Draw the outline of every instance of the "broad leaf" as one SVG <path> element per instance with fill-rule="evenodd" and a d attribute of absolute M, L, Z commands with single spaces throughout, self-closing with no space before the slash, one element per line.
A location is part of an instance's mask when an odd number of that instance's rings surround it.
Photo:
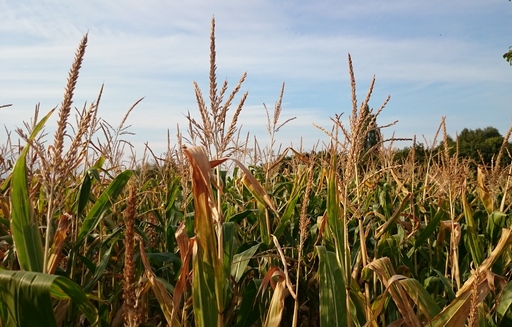
<path fill-rule="evenodd" d="M 0 303 L 0 311 L 3 326 L 15 326 L 22 327 L 43 326 L 48 327 L 57 326 L 52 304 L 52 297 L 62 300 L 71 299 L 81 310 L 87 318 L 89 322 L 96 325 L 98 319 L 98 315 L 95 307 L 90 303 L 82 289 L 72 281 L 62 276 L 52 275 L 35 272 L 19 271 L 12 271 L 0 270 L 0 296 L 2 300 Z"/>
<path fill-rule="evenodd" d="M 324 327 L 333 326 L 347 326 L 347 319 L 348 313 L 346 299 L 346 293 L 345 280 L 342 274 L 342 270 L 338 263 L 335 253 L 326 250 L 326 248 L 322 246 L 318 246 L 316 247 L 319 257 L 319 266 L 318 270 L 320 286 L 319 284 L 320 308 L 320 326 Z"/>
<path fill-rule="evenodd" d="M 78 236 L 76 244 L 80 244 L 96 227 L 106 212 L 117 198 L 120 194 L 134 172 L 131 170 L 126 170 L 118 175 L 105 190 L 100 196 L 84 220 Z"/>
<path fill-rule="evenodd" d="M 27 144 L 21 153 L 13 169 L 11 183 L 11 224 L 12 234 L 20 266 L 24 270 L 38 272 L 42 272 L 44 259 L 42 241 L 37 220 L 34 215 L 32 205 L 29 196 L 27 181 L 26 158 L 30 145 L 31 144 Z M 29 140 L 34 140 L 37 135 L 42 129 L 50 116 L 54 112 L 52 110 L 37 124 L 30 135 Z"/>
<path fill-rule="evenodd" d="M 475 222 L 473 218 L 473 213 L 469 204 L 466 197 L 465 190 L 461 196 L 464 210 L 464 214 L 467 225 L 467 246 L 468 246 L 474 263 L 477 268 L 480 265 L 484 259 L 484 247 L 481 240 L 478 236 L 478 227 Z"/>
<path fill-rule="evenodd" d="M 254 255 L 261 244 L 257 244 L 240 253 L 234 255 L 231 268 L 231 275 L 237 283 L 244 273 L 248 265 L 249 261 Z"/>
<path fill-rule="evenodd" d="M 497 310 L 498 316 L 500 317 L 500 321 L 499 326 L 512 326 L 512 282 L 509 282 L 503 289 L 501 293 L 500 300 Z"/>

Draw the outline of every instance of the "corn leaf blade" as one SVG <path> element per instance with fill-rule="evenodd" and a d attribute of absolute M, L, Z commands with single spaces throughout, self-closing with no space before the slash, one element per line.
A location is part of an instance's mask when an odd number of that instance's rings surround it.
<path fill-rule="evenodd" d="M 205 148 L 201 146 L 189 147 L 184 152 L 191 165 L 192 179 L 192 190 L 194 198 L 194 227 L 196 233 L 192 256 L 193 274 L 192 295 L 196 325 L 201 327 L 216 326 L 221 323 L 224 300 L 224 295 L 225 271 L 221 260 L 218 256 L 218 241 L 214 226 L 214 217 L 213 213 L 216 209 L 210 184 L 210 171 L 211 167 Z M 222 253 L 222 261 L 225 254 Z M 223 233 L 221 228 L 219 233 Z"/>
<path fill-rule="evenodd" d="M 342 270 L 338 263 L 335 253 L 326 250 L 326 248 L 322 246 L 318 246 L 316 247 L 319 258 L 319 269 L 318 269 L 320 285 L 319 284 L 320 308 L 320 326 L 347 326 L 347 316 L 348 316 L 346 300 L 346 292 L 345 281 L 343 277 Z"/>
<path fill-rule="evenodd" d="M 501 299 L 497 308 L 497 312 L 500 319 L 499 326 L 512 326 L 512 282 L 509 282 L 503 289 L 501 295 Z"/>
<path fill-rule="evenodd" d="M 214 276 L 214 269 L 210 264 L 202 260 L 203 255 L 203 251 L 197 244 L 194 244 L 193 259 L 193 284 L 192 286 L 193 306 L 196 325 L 200 327 L 212 327 L 217 326 L 218 313 L 216 301 L 215 282 L 212 276 Z"/>
<path fill-rule="evenodd" d="M 91 324 L 96 324 L 98 320 L 98 315 L 95 307 L 90 303 L 82 289 L 71 280 L 61 276 L 45 274 L 37 272 L 19 271 L 10 271 L 0 270 L 0 293 L 2 300 L 0 304 L 2 316 L 2 322 L 4 326 L 18 326 L 22 327 L 37 326 L 57 326 L 53 310 L 51 298 L 52 296 L 61 300 L 70 299 L 80 308 Z"/>
<path fill-rule="evenodd" d="M 461 197 L 463 205 L 464 215 L 467 225 L 467 244 L 470 250 L 473 261 L 477 267 L 481 264 L 484 259 L 484 247 L 481 240 L 478 236 L 477 230 L 478 230 L 477 226 L 473 218 L 473 213 L 469 204 L 466 197 L 465 192 L 464 192 Z"/>
<path fill-rule="evenodd" d="M 76 244 L 79 245 L 96 227 L 102 218 L 104 214 L 111 206 L 120 194 L 133 174 L 133 170 L 125 170 L 118 175 L 103 192 L 98 199 L 84 220 L 77 238 Z"/>
<path fill-rule="evenodd" d="M 236 282 L 238 282 L 244 273 L 249 263 L 249 261 L 254 255 L 260 247 L 259 243 L 242 252 L 234 255 L 231 267 L 231 275 Z"/>
<path fill-rule="evenodd" d="M 11 183 L 11 225 L 13 240 L 15 245 L 19 263 L 21 268 L 26 271 L 43 272 L 43 267 L 44 256 L 43 246 L 38 223 L 33 214 L 32 204 L 29 197 L 27 177 L 26 157 L 31 144 L 27 144 L 21 153 L 13 169 Z M 30 135 L 29 140 L 34 140 L 37 135 L 42 129 L 50 116 L 54 112 L 52 110 L 38 123 Z"/>

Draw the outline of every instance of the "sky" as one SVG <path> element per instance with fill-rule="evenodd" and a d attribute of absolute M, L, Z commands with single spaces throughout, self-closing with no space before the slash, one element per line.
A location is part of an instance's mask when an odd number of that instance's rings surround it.
<path fill-rule="evenodd" d="M 172 144 L 176 142 L 176 125 L 186 134 L 188 111 L 194 118 L 200 118 L 192 82 L 198 83 L 204 95 L 208 95 L 209 41 L 212 16 L 216 23 L 217 76 L 220 84 L 227 79 L 231 91 L 245 71 L 248 75 L 240 91 L 249 93 L 239 120 L 242 133 L 257 138 L 263 147 L 268 141 L 264 103 L 272 111 L 285 82 L 281 121 L 296 117 L 276 134 L 276 142 L 281 145 L 308 148 L 329 140 L 314 124 L 330 129 L 332 125 L 330 118 L 343 113 L 345 123 L 352 109 L 347 56 L 352 55 L 359 103 L 363 101 L 372 77 L 377 79 L 369 105 L 378 110 L 389 94 L 391 99 L 377 120 L 378 125 L 397 124 L 383 130 L 384 137 L 413 138 L 429 145 L 445 115 L 448 133 L 453 136 L 464 128 L 496 127 L 504 136 L 512 122 L 512 67 L 502 57 L 512 44 L 512 2 L 504 0 L 360 1 L 321 0 L 167 1 L 96 1 L 22 1 L 0 0 L 0 105 L 9 104 L 13 106 L 0 109 L 0 144 L 5 144 L 6 131 L 12 131 L 33 117 L 35 105 L 40 104 L 41 115 L 60 105 L 75 52 L 83 35 L 88 33 L 88 43 L 75 94 L 74 106 L 80 108 L 96 99 L 101 86 L 105 84 L 98 115 L 112 126 L 118 126 L 133 103 L 144 97 L 127 118 L 128 134 L 122 136 L 140 156 L 146 144 L 158 155 L 166 151 L 168 130 Z M 57 116 L 55 112 L 46 127 L 51 136 Z M 393 144 L 397 147 L 409 146 L 407 142 Z"/>

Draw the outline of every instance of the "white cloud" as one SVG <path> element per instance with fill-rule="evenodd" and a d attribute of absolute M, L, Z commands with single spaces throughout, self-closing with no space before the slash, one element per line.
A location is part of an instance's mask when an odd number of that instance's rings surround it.
<path fill-rule="evenodd" d="M 131 104 L 141 97 L 146 97 L 129 119 L 134 129 L 140 128 L 134 142 L 143 143 L 150 127 L 159 135 L 185 122 L 183 113 L 197 109 L 191 81 L 196 80 L 207 97 L 209 61 L 209 21 L 214 14 L 217 22 L 217 74 L 220 82 L 227 78 L 232 89 L 244 71 L 249 71 L 241 92 L 249 91 L 249 97 L 240 121 L 250 133 L 264 134 L 266 121 L 262 103 L 272 107 L 278 96 L 281 82 L 286 81 L 284 117 L 299 117 L 280 132 L 282 139 L 298 141 L 300 132 L 315 135 L 307 126 L 314 122 L 323 126 L 334 113 L 350 112 L 350 89 L 346 59 L 348 51 L 352 54 L 360 99 L 364 97 L 369 80 L 376 73 L 377 84 L 371 105 L 377 106 L 391 93 L 389 116 L 409 123 L 396 129 L 410 135 L 412 125 L 419 134 L 429 127 L 434 133 L 442 113 L 453 116 L 457 107 L 474 110 L 491 97 L 495 108 L 502 108 L 512 100 L 505 90 L 510 76 L 510 69 L 501 57 L 510 44 L 496 32 L 507 27 L 484 27 L 504 19 L 499 12 L 503 4 L 494 2 L 484 5 L 478 1 L 434 2 L 373 1 L 355 2 L 320 1 L 307 3 L 263 1 L 220 1 L 212 2 L 195 0 L 186 2 L 151 1 L 89 1 L 85 2 L 37 1 L 0 3 L 0 35 L 5 41 L 0 52 L 0 103 L 14 103 L 15 107 L 0 110 L 0 122 L 11 127 L 29 119 L 37 101 L 47 110 L 60 103 L 75 50 L 83 34 L 89 30 L 89 41 L 76 92 L 75 106 L 81 107 L 85 101 L 95 101 L 101 83 L 105 82 L 105 90 L 99 114 L 109 121 L 119 121 Z M 509 119 L 503 109 L 489 116 L 489 124 L 495 125 Z M 461 37 L 463 29 L 469 29 L 473 34 Z M 494 94 L 483 86 L 492 85 Z M 412 123 L 422 116 L 420 124 Z"/>

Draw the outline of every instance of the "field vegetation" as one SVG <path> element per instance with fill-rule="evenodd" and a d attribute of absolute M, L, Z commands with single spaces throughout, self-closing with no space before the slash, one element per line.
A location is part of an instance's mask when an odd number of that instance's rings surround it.
<path fill-rule="evenodd" d="M 415 142 L 407 151 L 396 151 L 397 139 L 384 139 L 377 121 L 389 98 L 378 108 L 368 107 L 375 79 L 362 102 L 356 96 L 356 83 L 351 57 L 347 56 L 352 90 L 352 111 L 331 118 L 332 126 L 319 126 L 327 140 L 323 149 L 279 148 L 278 131 L 290 121 L 281 119 L 284 85 L 273 109 L 265 107 L 270 143 L 265 146 L 242 135 L 237 122 L 248 93 L 240 95 L 245 73 L 230 92 L 227 81 L 219 85 L 216 74 L 215 21 L 211 21 L 209 91 L 206 96 L 194 82 L 199 118 L 188 114 L 189 125 L 178 132 L 178 143 L 160 157 L 148 149 L 141 159 L 127 161 L 126 119 L 136 102 L 116 128 L 99 118 L 102 87 L 96 100 L 74 112 L 77 121 L 72 122 L 73 95 L 87 44 L 87 34 L 80 42 L 69 76 L 61 106 L 44 114 L 37 106 L 33 119 L 15 133 L 22 139 L 18 143 L 11 132 L 0 148 L 0 326 L 436 326 L 512 326 L 511 173 L 509 134 L 492 143 L 496 150 L 476 158 L 459 154 L 470 146 L 448 136 L 443 118 L 434 142 L 426 147 Z M 51 142 L 44 125 L 53 114 L 58 115 L 58 125 Z"/>

